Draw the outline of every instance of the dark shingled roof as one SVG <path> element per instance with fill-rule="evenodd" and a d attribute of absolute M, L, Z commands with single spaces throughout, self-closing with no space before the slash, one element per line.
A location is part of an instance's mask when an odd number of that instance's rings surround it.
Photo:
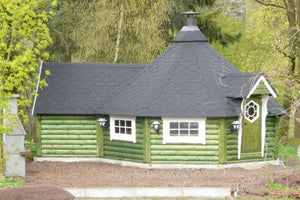
<path fill-rule="evenodd" d="M 35 109 L 35 114 L 97 114 L 101 113 L 101 109 L 96 111 L 95 108 L 110 101 L 115 91 L 127 83 L 133 78 L 142 70 L 144 69 L 146 65 L 118 64 L 81 63 L 43 63 L 42 68 L 42 78 L 44 78 L 45 70 L 49 70 L 51 74 L 46 79 L 48 86 L 39 91 L 39 95 L 36 102 Z"/>
<path fill-rule="evenodd" d="M 47 78 L 48 87 L 39 92 L 40 96 L 37 100 L 35 114 L 103 114 L 137 116 L 187 117 L 222 117 L 239 116 L 241 112 L 240 107 L 242 98 L 247 95 L 261 74 L 251 73 L 241 73 L 209 45 L 206 38 L 197 26 L 189 25 L 183 27 L 171 46 L 169 47 L 149 65 L 109 64 L 63 63 L 43 63 L 43 75 L 47 68 L 53 74 Z M 275 101 L 270 100 L 268 105 L 269 115 L 279 115 L 283 113 L 282 109 Z"/>

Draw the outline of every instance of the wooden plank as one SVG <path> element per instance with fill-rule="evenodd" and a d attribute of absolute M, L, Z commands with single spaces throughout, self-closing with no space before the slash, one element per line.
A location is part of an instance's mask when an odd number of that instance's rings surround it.
<path fill-rule="evenodd" d="M 96 122 L 95 121 L 96 125 L 96 132 L 97 148 L 96 146 L 97 150 L 97 157 L 103 157 L 104 155 L 104 147 L 103 134 L 103 130 L 100 126 L 97 120 L 95 120 Z"/>
<path fill-rule="evenodd" d="M 36 152 L 37 156 L 41 156 L 42 155 L 41 146 L 42 141 L 41 140 L 41 118 L 38 114 L 35 119 L 36 121 L 35 120 L 36 126 L 36 146 L 37 144 L 36 148 Z"/>
<path fill-rule="evenodd" d="M 78 145 L 44 145 L 43 143 L 42 148 L 43 149 L 66 149 L 73 150 L 71 149 L 78 150 L 96 150 L 96 146 L 94 145 L 80 145 L 82 144 Z"/>
<path fill-rule="evenodd" d="M 151 161 L 151 146 L 150 148 L 151 142 L 151 137 L 150 132 L 149 121 L 146 117 L 143 122 L 143 154 L 144 162 L 146 163 L 150 163 Z"/>
<path fill-rule="evenodd" d="M 43 135 L 41 136 L 42 140 L 90 140 L 95 139 L 96 141 L 96 134 L 94 135 Z"/>
<path fill-rule="evenodd" d="M 96 135 L 96 130 L 41 130 L 42 135 Z"/>
<path fill-rule="evenodd" d="M 139 149 L 122 148 L 118 147 L 114 147 L 106 146 L 105 148 L 105 152 L 115 152 L 126 153 L 130 154 L 143 155 L 143 150 Z"/>
<path fill-rule="evenodd" d="M 96 155 L 96 150 L 60 150 L 56 149 L 54 150 L 42 149 L 42 154 L 44 155 L 48 154 L 59 155 Z"/>
<path fill-rule="evenodd" d="M 84 120 L 80 119 L 78 120 L 44 120 L 42 121 L 42 125 L 94 125 L 95 123 L 95 119 L 93 120 Z"/>
<path fill-rule="evenodd" d="M 220 119 L 219 137 L 219 163 L 222 164 L 226 163 L 227 149 L 227 141 L 226 124 L 227 123 L 226 119 L 222 118 L 223 119 Z"/>
<path fill-rule="evenodd" d="M 186 156 L 188 155 L 182 156 L 153 156 L 152 154 L 151 158 L 154 162 L 154 160 L 156 161 L 160 160 L 161 161 L 217 161 L 219 160 L 218 156 Z"/>
<path fill-rule="evenodd" d="M 132 143 L 117 141 L 108 141 L 104 140 L 104 149 L 109 146 L 116 147 L 126 148 L 137 149 L 143 149 L 143 145 L 141 144 Z"/>
<path fill-rule="evenodd" d="M 96 128 L 96 126 L 94 125 L 41 125 L 42 130 L 95 130 Z"/>
<path fill-rule="evenodd" d="M 216 151 L 218 150 L 218 146 L 195 145 L 191 144 L 192 145 L 187 145 L 173 144 L 175 145 L 170 144 L 167 144 L 163 145 L 151 145 L 151 149 L 154 150 L 184 150 L 189 151 L 187 150 L 194 151 Z"/>
<path fill-rule="evenodd" d="M 42 144 L 54 144 L 69 145 L 75 144 L 88 145 L 96 145 L 96 140 L 83 140 L 85 141 L 79 140 L 44 140 L 43 139 Z"/>
<path fill-rule="evenodd" d="M 169 150 L 152 150 L 151 155 L 154 156 L 159 156 L 157 155 L 166 156 L 212 156 L 217 156 L 219 155 L 218 151 L 187 151 L 181 150 L 183 151 Z"/>
<path fill-rule="evenodd" d="M 114 157 L 120 159 L 125 159 L 123 158 L 131 159 L 135 161 L 140 160 L 138 161 L 143 161 L 143 155 L 139 155 L 135 154 L 127 153 L 118 152 L 106 151 L 106 148 L 104 148 L 104 153 L 105 157 Z"/>

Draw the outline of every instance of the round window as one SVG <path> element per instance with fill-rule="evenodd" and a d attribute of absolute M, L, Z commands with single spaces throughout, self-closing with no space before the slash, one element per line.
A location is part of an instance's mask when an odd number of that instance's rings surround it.
<path fill-rule="evenodd" d="M 245 109 L 245 115 L 244 117 L 249 121 L 252 123 L 253 122 L 259 117 L 259 105 L 255 102 L 252 100 L 246 104 Z"/>

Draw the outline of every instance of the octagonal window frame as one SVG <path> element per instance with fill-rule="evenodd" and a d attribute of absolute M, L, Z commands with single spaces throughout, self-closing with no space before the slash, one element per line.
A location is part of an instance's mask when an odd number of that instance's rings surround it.
<path fill-rule="evenodd" d="M 259 113 L 260 108 L 259 104 L 252 100 L 250 101 L 245 105 L 244 110 L 244 118 L 246 119 L 251 123 L 255 122 L 260 116 Z M 256 110 L 256 115 L 251 119 L 250 120 L 249 116 L 247 116 L 249 108 L 247 111 L 248 104 L 249 106 L 252 102 L 254 105 L 254 107 L 255 105 L 257 109 Z"/>

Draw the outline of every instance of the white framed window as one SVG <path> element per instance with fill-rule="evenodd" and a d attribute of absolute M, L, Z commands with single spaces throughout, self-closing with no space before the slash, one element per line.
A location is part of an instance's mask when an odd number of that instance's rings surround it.
<path fill-rule="evenodd" d="M 162 118 L 163 120 L 163 142 L 164 144 L 169 143 L 198 143 L 205 144 L 205 122 L 206 118 Z"/>
<path fill-rule="evenodd" d="M 129 141 L 135 143 L 136 143 L 136 122 L 135 117 L 123 116 L 110 116 L 110 140 L 116 140 Z"/>
<path fill-rule="evenodd" d="M 248 121 L 252 123 L 257 119 L 259 118 L 259 104 L 258 104 L 254 101 L 252 100 L 245 105 L 245 109 L 244 109 L 245 111 L 244 116 Z"/>

